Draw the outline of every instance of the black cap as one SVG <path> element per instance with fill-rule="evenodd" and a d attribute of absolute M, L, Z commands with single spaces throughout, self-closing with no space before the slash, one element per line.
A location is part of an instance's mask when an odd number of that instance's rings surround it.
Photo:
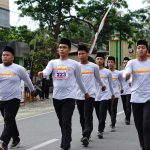
<path fill-rule="evenodd" d="M 109 56 L 107 60 L 110 60 L 115 62 L 115 57 L 113 56 Z"/>
<path fill-rule="evenodd" d="M 15 52 L 13 48 L 9 46 L 5 46 L 3 50 L 4 51 L 2 52 L 7 51 L 13 54 L 14 56 Z"/>
<path fill-rule="evenodd" d="M 88 53 L 89 51 L 87 46 L 83 44 L 82 44 L 78 46 L 78 51 L 82 51 L 82 50 Z"/>
<path fill-rule="evenodd" d="M 130 59 L 128 57 L 124 57 L 123 61 L 124 60 L 125 60 L 129 61 Z"/>
<path fill-rule="evenodd" d="M 102 53 L 98 52 L 96 56 L 97 57 L 101 57 L 105 59 L 105 57 L 104 53 Z"/>
<path fill-rule="evenodd" d="M 147 48 L 148 50 L 148 42 L 144 40 L 138 40 L 137 42 L 137 46 L 140 45 L 145 45 Z"/>
<path fill-rule="evenodd" d="M 62 38 L 59 43 L 59 44 L 63 44 L 68 45 L 69 48 L 71 48 L 71 41 L 70 40 L 66 38 Z"/>

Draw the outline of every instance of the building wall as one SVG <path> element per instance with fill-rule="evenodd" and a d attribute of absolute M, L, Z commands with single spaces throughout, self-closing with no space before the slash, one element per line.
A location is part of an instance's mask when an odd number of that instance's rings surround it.
<path fill-rule="evenodd" d="M 9 0 L 0 0 L 0 7 L 2 8 L 9 9 Z"/>
<path fill-rule="evenodd" d="M 129 57 L 128 52 L 128 45 L 126 40 L 123 41 L 122 39 L 121 44 L 119 40 L 110 40 L 109 43 L 109 54 L 110 56 L 114 56 L 116 60 L 116 67 L 117 69 L 121 69 L 122 67 L 122 62 L 124 57 Z M 121 50 L 120 47 L 120 43 L 121 45 Z"/>
<path fill-rule="evenodd" d="M 9 28 L 10 26 L 10 17 L 9 4 L 9 0 L 0 0 L 0 27 Z"/>

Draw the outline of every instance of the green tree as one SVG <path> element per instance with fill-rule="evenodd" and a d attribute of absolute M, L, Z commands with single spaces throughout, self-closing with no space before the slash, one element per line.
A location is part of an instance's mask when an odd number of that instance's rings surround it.
<path fill-rule="evenodd" d="M 24 41 L 28 43 L 31 41 L 34 36 L 34 32 L 31 31 L 27 29 L 27 26 L 21 26 L 17 27 L 12 27 L 9 29 L 0 29 L 0 40 L 3 41 L 7 42 L 10 41 L 15 41 L 20 42 Z"/>
<path fill-rule="evenodd" d="M 16 0 L 17 6 L 18 4 L 18 10 L 19 8 L 22 12 L 22 15 L 24 15 L 32 17 L 33 20 L 38 20 L 40 24 L 40 28 L 44 28 L 46 25 L 48 29 L 48 34 L 52 36 L 56 39 L 57 39 L 61 29 L 61 25 L 65 22 L 69 20 L 71 17 L 71 10 L 76 7 L 76 5 L 85 3 L 83 1 L 83 0 L 45 0 Z"/>
<path fill-rule="evenodd" d="M 111 0 L 63 0 L 65 1 L 59 0 L 16 0 L 17 5 L 18 3 L 18 9 L 22 10 L 22 15 L 30 16 L 34 20 L 38 20 L 40 24 L 40 29 L 47 30 L 47 34 L 52 38 L 58 40 L 59 36 L 63 35 L 68 37 L 74 41 L 79 41 L 91 43 L 93 39 L 94 34 L 97 30 L 101 20 L 108 8 L 111 3 Z M 109 13 L 107 18 L 105 22 L 105 25 L 98 39 L 98 44 L 104 43 L 108 45 L 108 41 L 111 35 L 113 34 L 114 30 L 120 31 L 123 36 L 132 37 L 142 29 L 147 19 L 147 10 L 140 10 L 133 12 L 129 11 L 125 14 L 121 14 L 118 12 L 118 8 L 129 8 L 125 0 L 119 0 L 112 9 Z M 74 10 L 74 14 L 73 15 L 72 10 Z"/>
<path fill-rule="evenodd" d="M 44 28 L 46 26 L 48 30 L 48 34 L 55 38 L 56 39 L 58 39 L 60 32 L 61 34 L 64 30 L 66 33 L 66 29 L 68 29 L 67 25 L 70 25 L 70 21 L 74 20 L 78 25 L 79 22 L 83 22 L 85 23 L 90 27 L 92 31 L 96 31 L 99 23 L 99 21 L 107 10 L 111 2 L 111 0 L 94 0 L 90 1 L 84 0 L 63 0 L 65 1 L 59 0 L 50 0 L 52 1 L 46 0 L 16 0 L 18 7 L 22 12 L 21 16 L 22 15 L 31 16 L 33 20 L 38 20 L 40 24 L 40 28 Z M 115 4 L 117 8 L 119 8 L 123 7 L 127 8 L 127 4 L 125 0 L 121 0 L 116 4 Z M 74 10 L 75 14 L 72 13 L 72 10 Z M 81 32 L 78 33 L 81 34 Z"/>
<path fill-rule="evenodd" d="M 116 30 L 119 31 L 123 37 L 131 38 L 133 35 L 135 29 L 138 30 L 140 30 L 143 26 L 142 22 L 146 22 L 147 18 L 147 10 L 142 9 L 133 12 L 129 10 L 125 13 L 120 13 L 118 10 L 118 8 L 125 7 L 123 8 L 128 8 L 126 1 L 122 0 L 119 1 L 119 2 L 115 4 L 115 6 L 109 13 L 105 21 L 105 23 L 104 27 L 99 36 L 98 40 L 98 44 L 100 44 L 104 43 L 107 45 L 108 45 L 108 41 L 113 33 L 115 29 Z M 87 5 L 80 7 L 78 12 L 78 16 L 80 16 L 85 19 L 83 20 L 88 20 L 92 25 L 94 29 L 94 32 L 96 32 L 104 14 L 107 10 L 110 3 L 110 0 L 104 0 L 102 1 L 94 0 L 88 2 Z"/>
<path fill-rule="evenodd" d="M 76 20 L 71 20 L 62 32 L 62 36 L 67 37 L 72 41 L 75 43 L 81 43 L 79 42 L 87 43 L 91 44 L 88 42 L 91 41 L 91 37 L 94 36 L 94 32 L 92 28 L 87 24 L 84 22 Z"/>
<path fill-rule="evenodd" d="M 47 64 L 49 60 L 53 59 L 57 57 L 57 53 L 56 49 L 57 45 L 56 39 L 55 39 L 47 34 L 47 30 L 39 29 L 34 33 L 34 38 L 31 40 L 29 44 L 31 49 L 29 56 L 26 60 L 26 66 L 30 66 L 31 69 L 32 67 L 32 74 L 34 74 L 41 70 L 43 70 Z"/>

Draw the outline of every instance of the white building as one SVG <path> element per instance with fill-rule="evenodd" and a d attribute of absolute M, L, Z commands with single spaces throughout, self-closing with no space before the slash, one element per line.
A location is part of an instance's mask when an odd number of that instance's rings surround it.
<path fill-rule="evenodd" d="M 9 0 L 0 0 L 0 27 L 5 28 L 10 28 L 10 17 L 9 4 Z"/>

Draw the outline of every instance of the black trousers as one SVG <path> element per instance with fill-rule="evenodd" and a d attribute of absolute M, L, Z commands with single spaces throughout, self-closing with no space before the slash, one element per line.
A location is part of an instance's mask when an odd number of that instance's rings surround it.
<path fill-rule="evenodd" d="M 85 128 L 83 132 L 83 137 L 85 137 L 89 138 L 93 129 L 93 112 L 95 101 L 95 99 L 91 97 L 92 98 L 90 98 L 86 100 L 85 101 L 84 108 L 84 112 L 85 124 Z"/>
<path fill-rule="evenodd" d="M 70 143 L 72 140 L 71 136 L 72 130 L 72 117 L 75 106 L 75 100 L 73 99 L 69 99 L 70 98 L 61 100 L 53 99 L 53 101 L 54 106 L 59 122 L 59 123 L 61 130 L 62 135 L 61 144 L 61 148 L 68 148 L 70 147 Z"/>
<path fill-rule="evenodd" d="M 114 127 L 115 127 L 116 122 L 117 110 L 118 102 L 118 98 L 116 98 L 112 100 L 111 98 L 108 102 L 109 103 L 108 106 L 108 111 L 111 117 L 111 126 Z"/>
<path fill-rule="evenodd" d="M 95 104 L 95 109 L 97 117 L 99 121 L 98 130 L 100 132 L 104 132 L 105 127 L 105 123 L 107 115 L 107 112 L 109 104 L 109 100 L 103 100 L 101 101 L 96 101 Z"/>
<path fill-rule="evenodd" d="M 125 119 L 128 121 L 130 121 L 131 113 L 131 103 L 130 102 L 131 94 L 126 94 L 128 95 L 121 95 L 122 102 L 125 115 Z"/>
<path fill-rule="evenodd" d="M 82 134 L 85 128 L 85 123 L 84 112 L 84 108 L 85 100 L 76 100 L 77 108 L 79 112 L 80 120 L 81 127 L 82 129 Z"/>
<path fill-rule="evenodd" d="M 11 99 L 13 100 L 5 101 L 0 102 L 0 110 L 2 115 L 4 119 L 4 128 L 1 135 L 0 139 L 7 144 L 9 143 L 11 138 L 15 139 L 14 140 L 18 138 L 19 134 L 19 133 L 16 122 L 15 118 L 19 109 L 20 104 L 20 100 L 18 99 Z"/>
<path fill-rule="evenodd" d="M 133 114 L 135 123 L 135 126 L 137 130 L 140 143 L 141 147 L 145 149 L 143 150 L 150 150 L 150 101 L 149 101 L 145 103 L 132 103 Z"/>
<path fill-rule="evenodd" d="M 42 81 L 42 96 L 43 100 L 44 98 L 48 99 L 49 97 L 49 80 L 48 80 L 45 78 L 43 78 Z"/>

